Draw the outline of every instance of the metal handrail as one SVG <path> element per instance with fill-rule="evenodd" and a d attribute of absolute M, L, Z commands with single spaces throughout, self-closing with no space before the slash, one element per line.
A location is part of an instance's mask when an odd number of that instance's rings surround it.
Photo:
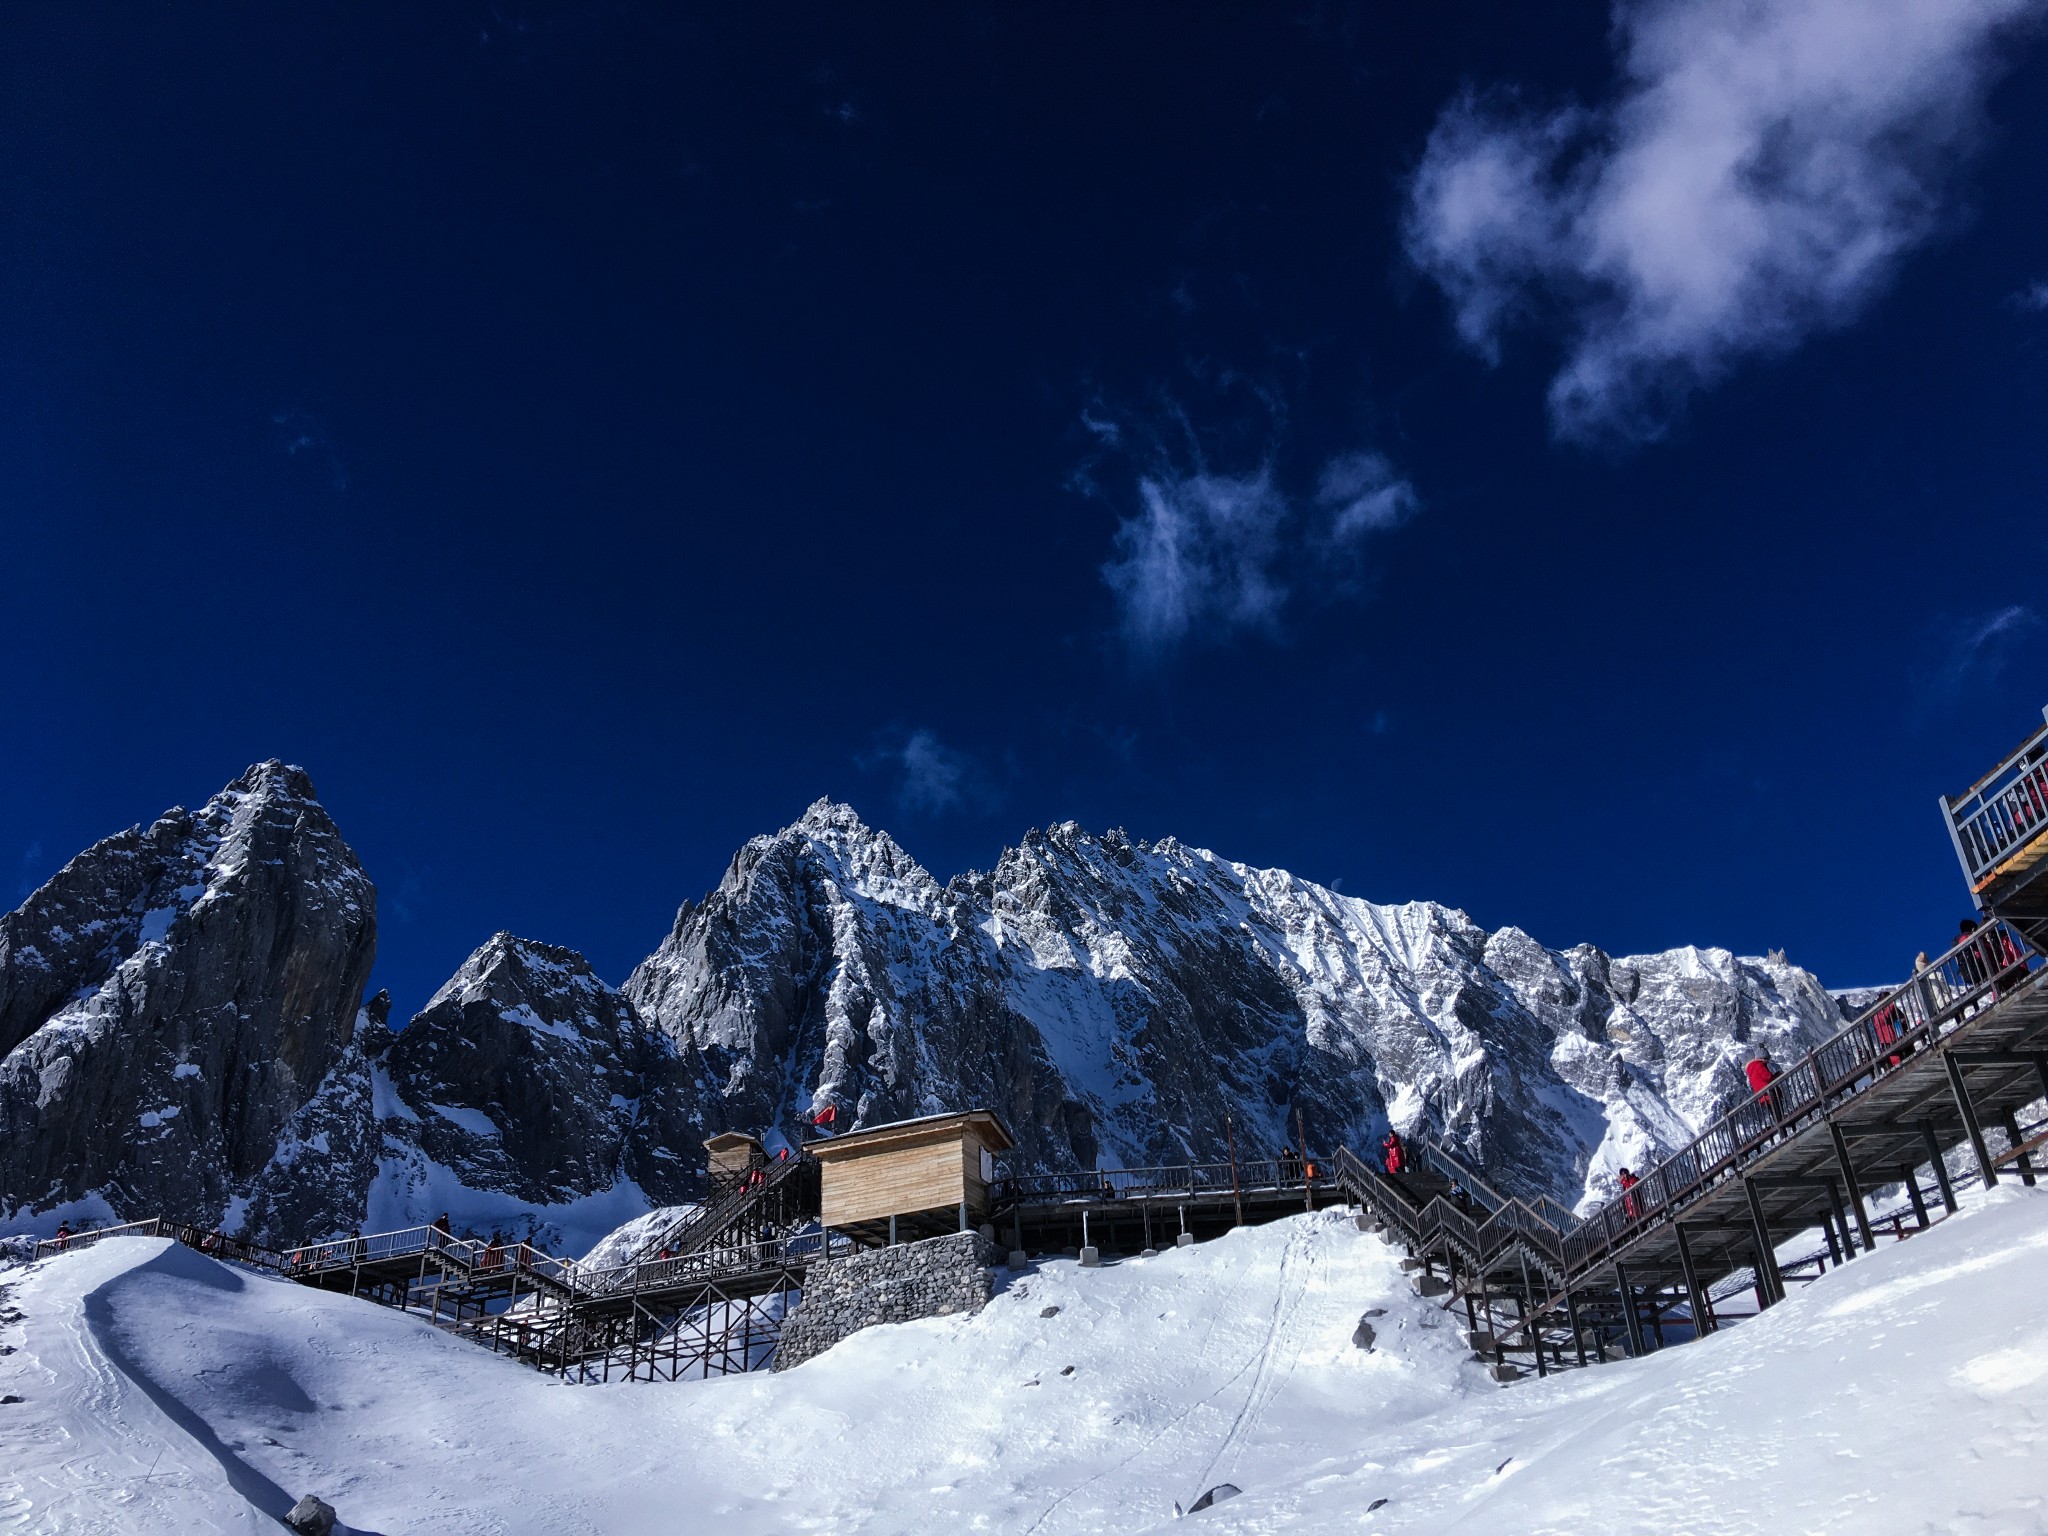
<path fill-rule="evenodd" d="M 1565 1236 L 1564 1257 L 1574 1273 L 1598 1261 L 1704 1195 L 1797 1130 L 1803 1129 L 1898 1069 L 1908 1056 L 1933 1044 L 1969 1016 L 2042 967 L 2045 958 L 2018 931 L 2000 920 L 1988 923 L 1878 1001 L 1759 1091 L 1746 1095 L 1691 1142 L 1653 1166 L 1635 1186 L 1590 1212 Z"/>
<path fill-rule="evenodd" d="M 1163 1199 L 1232 1190 L 1233 1163 L 1189 1163 L 1137 1169 L 1103 1169 L 1049 1173 L 1005 1173 L 991 1183 L 989 1197 L 992 1205 L 1017 1200 Z M 1241 1160 L 1234 1165 L 1236 1186 L 1242 1191 L 1294 1190 L 1328 1181 L 1320 1159 L 1311 1155 L 1298 1158 Z"/>
<path fill-rule="evenodd" d="M 162 1218 L 150 1218 L 109 1227 L 87 1230 L 39 1241 L 32 1256 L 37 1260 L 92 1246 L 102 1239 L 119 1236 L 148 1237 L 162 1235 L 165 1224 Z"/>
<path fill-rule="evenodd" d="M 805 1151 L 774 1160 L 758 1155 L 750 1157 L 746 1170 L 734 1178 L 733 1187 L 715 1201 L 699 1206 L 642 1243 L 628 1261 L 592 1273 L 615 1274 L 666 1248 L 687 1254 L 715 1237 L 761 1198 L 806 1165 L 816 1166 L 816 1158 Z M 756 1171 L 762 1174 L 761 1183 L 750 1185 L 748 1181 Z"/>
<path fill-rule="evenodd" d="M 1941 796 L 1940 804 L 1971 890 L 1980 891 L 2008 855 L 2048 830 L 2048 723 L 2044 725 L 1960 797 Z"/>
<path fill-rule="evenodd" d="M 585 1273 L 577 1300 L 620 1297 L 772 1269 L 804 1267 L 834 1253 L 852 1253 L 857 1246 L 850 1237 L 832 1233 L 828 1250 L 826 1233 L 812 1232 L 658 1259 L 633 1261 Z"/>
<path fill-rule="evenodd" d="M 420 1256 L 467 1274 L 513 1271 L 568 1288 L 576 1286 L 576 1261 L 558 1258 L 526 1243 L 492 1244 L 485 1240 L 458 1238 L 439 1227 L 428 1225 L 299 1245 L 281 1253 L 282 1272 L 293 1276 Z"/>

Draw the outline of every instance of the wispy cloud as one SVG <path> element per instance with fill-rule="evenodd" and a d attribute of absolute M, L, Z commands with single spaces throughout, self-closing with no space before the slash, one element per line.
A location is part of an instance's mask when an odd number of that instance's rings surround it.
<path fill-rule="evenodd" d="M 1117 601 L 1122 634 L 1134 651 L 1155 657 L 1195 638 L 1224 639 L 1246 631 L 1276 634 L 1287 606 L 1308 583 L 1343 581 L 1355 565 L 1358 548 L 1367 537 L 1394 528 L 1420 505 L 1414 489 L 1382 454 L 1362 451 L 1340 455 L 1321 466 L 1311 495 L 1293 496 L 1282 486 L 1274 448 L 1229 471 L 1212 466 L 1186 416 L 1170 412 L 1180 452 L 1164 447 L 1159 433 L 1136 432 L 1100 413 L 1084 414 L 1083 423 L 1105 448 L 1124 449 L 1135 440 L 1152 446 L 1138 451 L 1130 491 L 1121 497 L 1092 472 L 1082 478 L 1086 490 L 1121 506 L 1112 557 L 1100 571 Z"/>
<path fill-rule="evenodd" d="M 2014 604 L 1959 619 L 1951 619 L 1936 629 L 1931 648 L 1932 658 L 1921 678 L 1920 690 L 1924 707 L 1951 703 L 1998 682 L 2017 656 L 2042 629 L 2042 618 L 2032 607 Z"/>
<path fill-rule="evenodd" d="M 993 780 L 976 758 L 945 743 L 933 730 L 922 728 L 888 738 L 874 749 L 859 755 L 856 760 L 864 770 L 891 769 L 896 776 L 895 801 L 907 812 L 935 815 L 989 808 L 998 798 Z"/>
<path fill-rule="evenodd" d="M 1888 281 L 1903 255 L 1938 231 L 1958 163 L 1972 145 L 2006 32 L 2044 9 L 2039 0 L 1638 0 L 1614 6 L 1621 79 L 1613 99 L 1596 106 L 1535 110 L 1513 95 L 1466 92 L 1441 113 L 1411 185 L 1405 232 L 1409 257 L 1446 291 L 1462 338 L 1492 359 L 1513 322 L 1536 318 L 1560 324 L 1568 338 L 1566 358 L 1548 393 L 1553 425 L 1566 438 L 1655 437 L 1689 393 L 1718 379 L 1745 356 L 1784 351 L 1812 332 L 1851 320 Z"/>
<path fill-rule="evenodd" d="M 2013 304 L 2022 310 L 2033 313 L 2048 313 L 2048 280 L 2034 282 L 2013 295 Z"/>

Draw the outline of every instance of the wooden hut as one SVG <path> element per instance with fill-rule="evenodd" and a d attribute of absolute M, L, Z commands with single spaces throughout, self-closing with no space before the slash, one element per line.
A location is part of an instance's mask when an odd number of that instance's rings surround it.
<path fill-rule="evenodd" d="M 823 1225 L 872 1246 L 966 1230 L 986 1217 L 994 1156 L 1015 1146 L 1014 1139 L 993 1111 L 975 1110 L 878 1125 L 807 1145 L 821 1166 Z"/>
<path fill-rule="evenodd" d="M 704 1143 L 707 1154 L 707 1172 L 714 1185 L 735 1182 L 764 1157 L 762 1145 L 755 1137 L 739 1132 L 726 1132 L 706 1139 Z"/>

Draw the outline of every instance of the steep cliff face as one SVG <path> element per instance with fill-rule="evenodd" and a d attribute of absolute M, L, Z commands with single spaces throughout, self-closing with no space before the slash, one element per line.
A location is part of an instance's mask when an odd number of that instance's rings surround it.
<path fill-rule="evenodd" d="M 942 887 L 885 834 L 867 829 L 849 808 L 820 801 L 793 828 L 748 843 L 709 898 L 683 908 L 667 941 L 631 974 L 623 989 L 649 1021 L 705 1058 L 716 1097 L 707 1109 L 729 1128 L 786 1127 L 835 1106 L 841 1124 L 870 1124 L 973 1105 L 998 1108 L 1021 1139 L 1025 1157 L 1053 1166 L 1094 1165 L 1096 1146 L 1089 1107 L 1060 1076 L 1032 1019 L 1013 1005 L 974 902 Z"/>
<path fill-rule="evenodd" d="M 369 1219 L 376 1226 L 404 1226 L 449 1210 L 461 1224 L 582 1245 L 649 1202 L 674 1205 L 696 1193 L 702 1174 L 704 1067 L 696 1050 L 644 1025 L 625 996 L 596 977 L 580 953 L 499 933 L 477 950 L 371 1064 L 383 1148 Z"/>
<path fill-rule="evenodd" d="M 59 1216 L 188 1216 L 275 1241 L 423 1222 L 446 1210 L 461 1224 L 579 1250 L 624 1220 L 698 1194 L 707 1131 L 797 1131 L 830 1108 L 840 1129 L 972 1106 L 995 1107 L 1020 1137 L 1015 1164 L 1051 1168 L 1158 1164 L 1268 1154 L 1287 1144 L 1370 1146 L 1388 1124 L 1447 1137 L 1504 1183 L 1573 1203 L 1611 1193 L 1614 1171 L 1681 1143 L 1741 1091 L 1740 1064 L 1757 1045 L 1792 1058 L 1839 1025 L 1836 1003 L 1797 966 L 1702 949 L 1614 959 L 1588 946 L 1560 951 L 1429 902 L 1380 906 L 1166 839 L 1154 844 L 1066 824 L 1029 835 L 990 871 L 939 884 L 890 838 L 830 801 L 740 851 L 715 892 L 682 908 L 666 941 L 614 990 L 576 952 L 500 934 L 478 949 L 402 1031 L 388 1028 L 388 996 L 357 1010 L 374 947 L 374 891 L 298 769 L 265 763 L 196 812 L 177 811 L 90 848 L 0 925 L 0 1225 L 49 1228 Z"/>
<path fill-rule="evenodd" d="M 351 1035 L 376 944 L 374 889 L 300 770 L 274 761 L 256 766 L 196 812 L 173 809 L 148 828 L 119 833 L 82 854 L 0 925 L 0 1214 L 15 1223 L 53 1224 L 58 1214 L 167 1214 L 244 1228 L 257 1202 L 265 1214 L 252 1230 L 268 1236 L 286 1182 L 272 1166 L 289 1125 L 331 1076 L 351 1071 Z"/>
<path fill-rule="evenodd" d="M 791 829 L 747 845 L 711 896 L 683 908 L 669 937 L 624 988 L 649 1020 L 706 1055 L 722 1100 L 709 1111 L 742 1126 L 792 1125 L 834 1105 L 843 1127 L 979 1103 L 997 1108 L 1020 1134 L 1019 1162 L 1050 1166 L 1159 1163 L 1224 1156 L 1228 1113 L 1241 1153 L 1273 1152 L 1305 1130 L 1312 1146 L 1372 1142 L 1387 1124 L 1446 1135 L 1508 1183 L 1573 1203 L 1610 1192 L 1613 1170 L 1682 1141 L 1740 1090 L 1740 1063 L 1756 1044 L 1793 1056 L 1838 1026 L 1836 1007 L 1812 977 L 1790 965 L 1692 949 L 1615 960 L 1590 947 L 1554 952 L 1514 928 L 1489 933 L 1438 904 L 1376 905 L 1167 840 L 1152 844 L 1064 825 L 1030 835 L 991 871 L 940 886 L 896 845 L 844 807 L 820 801 Z"/>

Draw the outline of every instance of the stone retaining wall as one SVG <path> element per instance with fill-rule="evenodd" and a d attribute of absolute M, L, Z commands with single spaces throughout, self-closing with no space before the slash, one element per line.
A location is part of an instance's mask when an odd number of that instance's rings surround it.
<path fill-rule="evenodd" d="M 773 1368 L 778 1371 L 797 1366 L 866 1326 L 978 1311 L 994 1293 L 993 1269 L 1004 1260 L 1003 1251 L 976 1231 L 863 1252 L 809 1269 L 798 1306 L 784 1322 Z"/>

